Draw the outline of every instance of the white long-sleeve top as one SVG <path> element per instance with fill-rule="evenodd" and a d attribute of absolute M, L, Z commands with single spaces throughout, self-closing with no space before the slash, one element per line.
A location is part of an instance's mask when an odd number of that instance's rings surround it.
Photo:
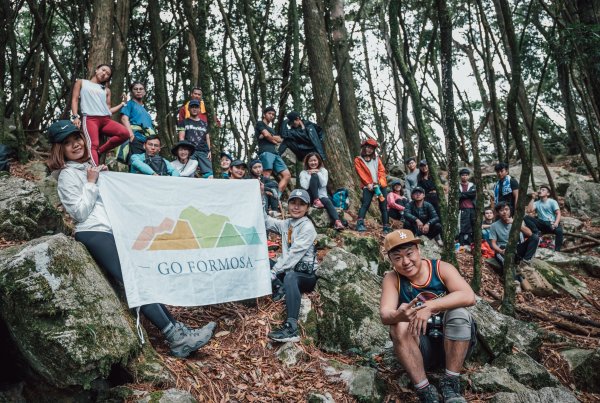
<path fill-rule="evenodd" d="M 328 197 L 327 189 L 328 175 L 328 171 L 322 166 L 317 173 L 319 179 L 319 183 L 318 196 L 320 198 L 324 197 Z M 311 175 L 308 171 L 304 170 L 300 172 L 300 186 L 308 191 L 311 177 Z"/>
<path fill-rule="evenodd" d="M 58 172 L 58 194 L 62 204 L 67 212 L 73 219 L 76 223 L 75 232 L 88 231 L 112 232 L 109 219 L 102 201 L 99 191 L 98 184 L 87 182 L 87 168 L 91 167 L 91 163 L 80 163 L 69 161 L 63 169 Z"/>
<path fill-rule="evenodd" d="M 273 218 L 264 213 L 265 225 L 267 230 L 271 230 L 280 234 L 282 242 L 282 253 L 273 268 L 276 273 L 279 273 L 291 270 L 301 261 L 310 264 L 315 264 L 315 269 L 318 267 L 315 252 L 314 244 L 317 234 L 314 226 L 310 219 L 305 216 L 297 219 L 287 219 L 283 220 Z M 288 241 L 288 231 L 290 227 L 292 228 L 291 239 L 291 245 Z"/>
<path fill-rule="evenodd" d="M 179 171 L 181 177 L 194 177 L 195 173 L 198 166 L 198 161 L 193 159 L 189 159 L 185 165 L 181 163 L 178 159 L 176 159 L 170 163 L 175 169 Z"/>

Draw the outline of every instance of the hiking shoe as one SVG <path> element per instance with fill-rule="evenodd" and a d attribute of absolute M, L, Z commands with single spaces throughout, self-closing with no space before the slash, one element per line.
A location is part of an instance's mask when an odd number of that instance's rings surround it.
<path fill-rule="evenodd" d="M 356 231 L 360 232 L 364 232 L 366 231 L 366 227 L 364 223 L 364 219 L 358 219 L 357 222 L 356 227 Z"/>
<path fill-rule="evenodd" d="M 425 403 L 438 403 L 440 402 L 438 392 L 434 385 L 429 384 L 426 388 L 416 390 L 416 393 L 419 398 L 420 402 Z"/>
<path fill-rule="evenodd" d="M 298 329 L 294 330 L 289 322 L 285 322 L 282 327 L 268 334 L 268 337 L 274 341 L 279 342 L 296 342 L 300 341 L 300 338 Z"/>
<path fill-rule="evenodd" d="M 383 232 L 384 234 L 388 234 L 393 231 L 392 230 L 392 229 L 390 225 L 384 225 L 383 228 Z"/>
<path fill-rule="evenodd" d="M 466 399 L 460 394 L 460 381 L 458 376 L 443 376 L 440 381 L 440 388 L 444 403 L 466 403 Z"/>
<path fill-rule="evenodd" d="M 273 294 L 272 296 L 272 300 L 275 302 L 285 299 L 285 288 L 283 285 L 277 289 Z"/>
<path fill-rule="evenodd" d="M 170 348 L 170 354 L 178 358 L 185 358 L 198 349 L 208 343 L 211 337 L 216 324 L 212 322 L 202 328 L 198 329 L 190 329 L 182 324 L 176 324 L 165 334 L 165 338 Z"/>
<path fill-rule="evenodd" d="M 334 229 L 340 231 L 345 229 L 345 227 L 341 220 L 336 220 L 334 224 Z"/>
<path fill-rule="evenodd" d="M 320 199 L 315 199 L 313 203 L 313 207 L 316 208 L 321 209 L 319 208 L 324 208 L 324 206 L 322 202 L 321 203 Z"/>

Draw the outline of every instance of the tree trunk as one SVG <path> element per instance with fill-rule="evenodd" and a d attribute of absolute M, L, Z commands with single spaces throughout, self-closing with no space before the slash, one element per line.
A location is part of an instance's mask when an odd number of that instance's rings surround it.
<path fill-rule="evenodd" d="M 13 14 L 6 19 L 6 32 L 8 35 L 8 43 L 10 51 L 11 82 L 12 102 L 12 108 L 13 120 L 16 128 L 15 135 L 17 142 L 17 152 L 18 158 L 21 163 L 27 162 L 28 154 L 26 147 L 26 141 L 23 129 L 21 117 L 20 106 L 18 101 L 21 97 L 21 78 L 18 60 L 17 43 L 14 23 L 18 10 L 11 10 L 10 4 L 10 0 L 3 0 L 3 8 Z M 5 116 L 0 116 L 2 120 Z"/>
<path fill-rule="evenodd" d="M 88 55 L 87 68 L 88 75 L 92 74 L 98 65 L 103 64 L 111 64 L 113 37 L 112 33 L 114 14 L 114 0 L 94 0 L 93 7 L 93 15 L 90 23 L 91 27 L 91 36 L 92 40 Z"/>
<path fill-rule="evenodd" d="M 257 81 L 260 95 L 260 104 L 263 108 L 268 106 L 267 91 L 267 83 L 265 69 L 264 65 L 257 41 L 256 32 L 254 26 L 254 11 L 251 6 L 250 0 L 243 0 L 243 13 L 245 17 L 248 34 L 249 43 L 251 52 L 250 52 L 255 65 Z M 255 109 L 257 115 L 260 116 L 259 108 Z"/>
<path fill-rule="evenodd" d="M 382 151 L 386 152 L 388 148 L 386 143 L 382 120 L 378 107 L 376 103 L 375 92 L 371 71 L 367 42 L 365 32 L 365 25 L 361 20 L 361 34 L 362 44 L 365 61 L 365 72 L 369 91 L 369 95 L 373 117 L 377 134 L 377 139 L 380 145 Z M 338 81 L 341 87 L 343 79 Z"/>
<path fill-rule="evenodd" d="M 348 35 L 345 24 L 344 0 L 329 0 L 330 18 L 330 26 L 332 45 L 335 63 L 338 76 L 337 82 L 339 93 L 339 100 L 344 129 L 351 154 L 357 156 L 360 152 L 360 129 L 358 119 L 358 106 L 355 93 L 354 82 L 352 71 L 352 66 L 349 54 L 350 45 Z M 378 133 L 383 133 L 381 132 L 378 127 Z"/>
<path fill-rule="evenodd" d="M 163 145 L 169 150 L 175 142 L 175 135 L 172 122 L 168 119 L 169 105 L 167 86 L 167 80 L 166 59 L 163 45 L 162 22 L 160 15 L 160 7 L 159 0 L 149 0 L 148 4 L 150 31 L 150 39 L 151 49 L 156 61 L 152 67 L 154 82 L 155 102 L 155 106 L 157 114 L 158 132 L 161 137 Z"/>
<path fill-rule="evenodd" d="M 292 61 L 291 84 L 291 91 L 293 102 L 293 110 L 298 111 L 302 110 L 301 97 L 300 65 L 300 43 L 299 22 L 300 18 L 298 12 L 298 8 L 296 0 L 290 0 L 288 14 L 289 12 L 289 22 L 292 26 Z"/>
<path fill-rule="evenodd" d="M 450 261 L 457 265 L 454 249 L 454 239 L 458 221 L 458 195 L 459 189 L 458 160 L 458 139 L 455 131 L 454 98 L 452 72 L 452 24 L 450 14 L 445 0 L 436 0 L 436 5 L 439 24 L 441 65 L 442 97 L 442 127 L 447 140 L 447 155 L 449 187 L 447 210 L 443 221 L 444 229 L 443 235 L 444 247 L 442 259 Z"/>
<path fill-rule="evenodd" d="M 325 143 L 327 158 L 326 164 L 330 173 L 331 184 L 334 188 L 341 187 L 349 188 L 354 206 L 358 205 L 357 191 L 358 185 L 346 137 L 344 133 L 340 109 L 337 99 L 337 95 L 332 71 L 333 63 L 329 48 L 323 15 L 324 9 L 322 0 L 303 0 L 302 5 L 303 9 L 305 33 L 305 45 L 307 50 L 309 65 L 309 72 L 313 88 L 314 106 L 317 116 L 317 122 L 326 130 Z"/>
<path fill-rule="evenodd" d="M 200 85 L 199 78 L 199 66 L 200 64 L 198 58 L 198 52 L 195 38 L 192 32 L 188 30 L 187 33 L 189 54 L 190 56 L 190 61 L 191 89 Z"/>
<path fill-rule="evenodd" d="M 111 80 L 111 104 L 115 105 L 121 102 L 121 96 L 123 92 L 128 93 L 128 86 L 126 82 L 128 74 L 128 53 L 127 42 L 129 31 L 130 17 L 131 9 L 130 0 L 118 0 L 116 5 L 114 21 L 113 50 L 114 54 L 113 61 L 114 68 Z"/>
<path fill-rule="evenodd" d="M 520 52 L 515 33 L 510 6 L 506 0 L 494 0 L 498 23 L 502 33 L 511 70 L 510 75 L 510 88 L 506 103 L 509 129 L 516 146 L 522 162 L 522 170 L 520 178 L 520 186 L 518 199 L 506 249 L 504 268 L 504 293 L 502 303 L 502 310 L 505 314 L 514 316 L 515 304 L 515 284 L 514 286 L 516 248 L 519 239 L 520 229 L 524 218 L 528 181 L 531 170 L 531 165 L 527 149 L 519 131 L 518 123 L 517 108 L 519 93 L 519 88 L 522 80 Z"/>

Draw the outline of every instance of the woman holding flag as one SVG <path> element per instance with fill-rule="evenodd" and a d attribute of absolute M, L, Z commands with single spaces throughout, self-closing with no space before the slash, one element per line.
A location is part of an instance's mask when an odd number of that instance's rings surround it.
<path fill-rule="evenodd" d="M 108 170 L 106 166 L 92 164 L 90 150 L 80 130 L 68 120 L 61 120 L 52 124 L 48 130 L 49 140 L 52 145 L 47 164 L 58 181 L 58 195 L 65 209 L 75 222 L 75 239 L 83 244 L 102 270 L 119 283 L 123 282 L 119 258 L 109 219 L 102 200 L 97 183 L 100 172 Z M 182 323 L 175 320 L 164 305 L 155 303 L 141 306 L 139 310 L 160 330 L 169 345 L 171 354 L 183 359 L 210 341 L 216 324 L 212 322 L 200 329 L 189 329 Z"/>

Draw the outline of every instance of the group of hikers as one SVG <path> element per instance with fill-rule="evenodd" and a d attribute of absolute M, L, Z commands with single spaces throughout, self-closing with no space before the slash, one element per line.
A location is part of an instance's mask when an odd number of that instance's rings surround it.
<path fill-rule="evenodd" d="M 425 371 L 438 366 L 446 369 L 439 385 L 444 402 L 465 402 L 460 393 L 459 376 L 463 363 L 475 344 L 476 323 L 465 308 L 475 303 L 475 295 L 455 267 L 445 261 L 425 259 L 420 252 L 421 236 L 440 241 L 441 226 L 437 193 L 426 160 L 406 159 L 405 187 L 399 179 L 392 180 L 388 189 L 386 169 L 377 153 L 378 143 L 371 138 L 361 143 L 361 154 L 353 160 L 361 183 L 362 198 L 355 229 L 360 233 L 366 230 L 364 219 L 374 197 L 378 203 L 385 235 L 384 248 L 394 268 L 383 279 L 380 312 L 382 322 L 389 327 L 396 355 L 414 384 L 418 397 L 425 402 L 439 402 L 438 390 L 429 382 Z M 160 156 L 160 139 L 154 131 L 150 116 L 143 106 L 145 86 L 137 81 L 131 85 L 131 100 L 111 108 L 107 83 L 112 73 L 110 65 L 99 65 L 90 80 L 77 80 L 73 93 L 71 120 L 55 121 L 48 130 L 51 149 L 48 165 L 57 177 L 60 200 L 75 223 L 75 239 L 84 245 L 101 268 L 118 283 L 122 283 L 121 267 L 110 223 L 97 183 L 100 172 L 108 169 L 99 160 L 104 153 L 128 141 L 130 172 L 142 174 L 213 178 L 212 160 L 206 113 L 200 88 L 194 88 L 190 99 L 178 113 L 178 142 L 171 151 L 175 159 L 171 162 Z M 275 342 L 300 341 L 298 319 L 302 293 L 311 292 L 316 287 L 318 268 L 315 227 L 308 215 L 309 207 L 326 208 L 335 229 L 345 229 L 328 192 L 328 172 L 324 165 L 325 155 L 318 141 L 323 135 L 321 129 L 295 112 L 287 114 L 286 135 L 277 134 L 273 128 L 275 109 L 267 106 L 255 127 L 259 156 L 248 164 L 223 152 L 219 155 L 224 178 L 235 179 L 252 178 L 260 180 L 266 229 L 281 236 L 281 256 L 271 263 L 272 299 L 285 301 L 287 316 L 282 326 L 267 335 Z M 498 178 L 490 208 L 485 210 L 482 229 L 485 241 L 499 261 L 503 262 L 515 207 L 519 196 L 519 183 L 508 174 L 508 165 L 499 162 L 495 167 Z M 522 237 L 516 251 L 517 260 L 527 262 L 534 256 L 540 234 L 556 234 L 555 249 L 560 250 L 563 241 L 559 203 L 550 198 L 550 187 L 541 186 L 526 209 L 538 218 L 527 216 L 521 228 Z M 173 356 L 185 358 L 208 342 L 216 326 L 213 322 L 195 330 L 174 319 L 164 304 L 150 304 L 139 308 L 144 316 L 162 332 Z M 470 180 L 470 170 L 460 169 L 460 227 L 457 238 L 460 245 L 472 245 L 477 190 Z M 299 188 L 288 192 L 286 220 L 281 218 L 281 196 L 287 189 L 291 174 L 279 153 L 283 144 L 303 156 L 304 168 L 298 177 Z M 303 133 L 309 142 L 285 142 Z M 397 220 L 403 228 L 392 232 L 389 219 Z M 110 118 L 115 111 L 121 111 L 121 125 Z M 100 133 L 109 137 L 108 141 L 100 146 Z"/>

